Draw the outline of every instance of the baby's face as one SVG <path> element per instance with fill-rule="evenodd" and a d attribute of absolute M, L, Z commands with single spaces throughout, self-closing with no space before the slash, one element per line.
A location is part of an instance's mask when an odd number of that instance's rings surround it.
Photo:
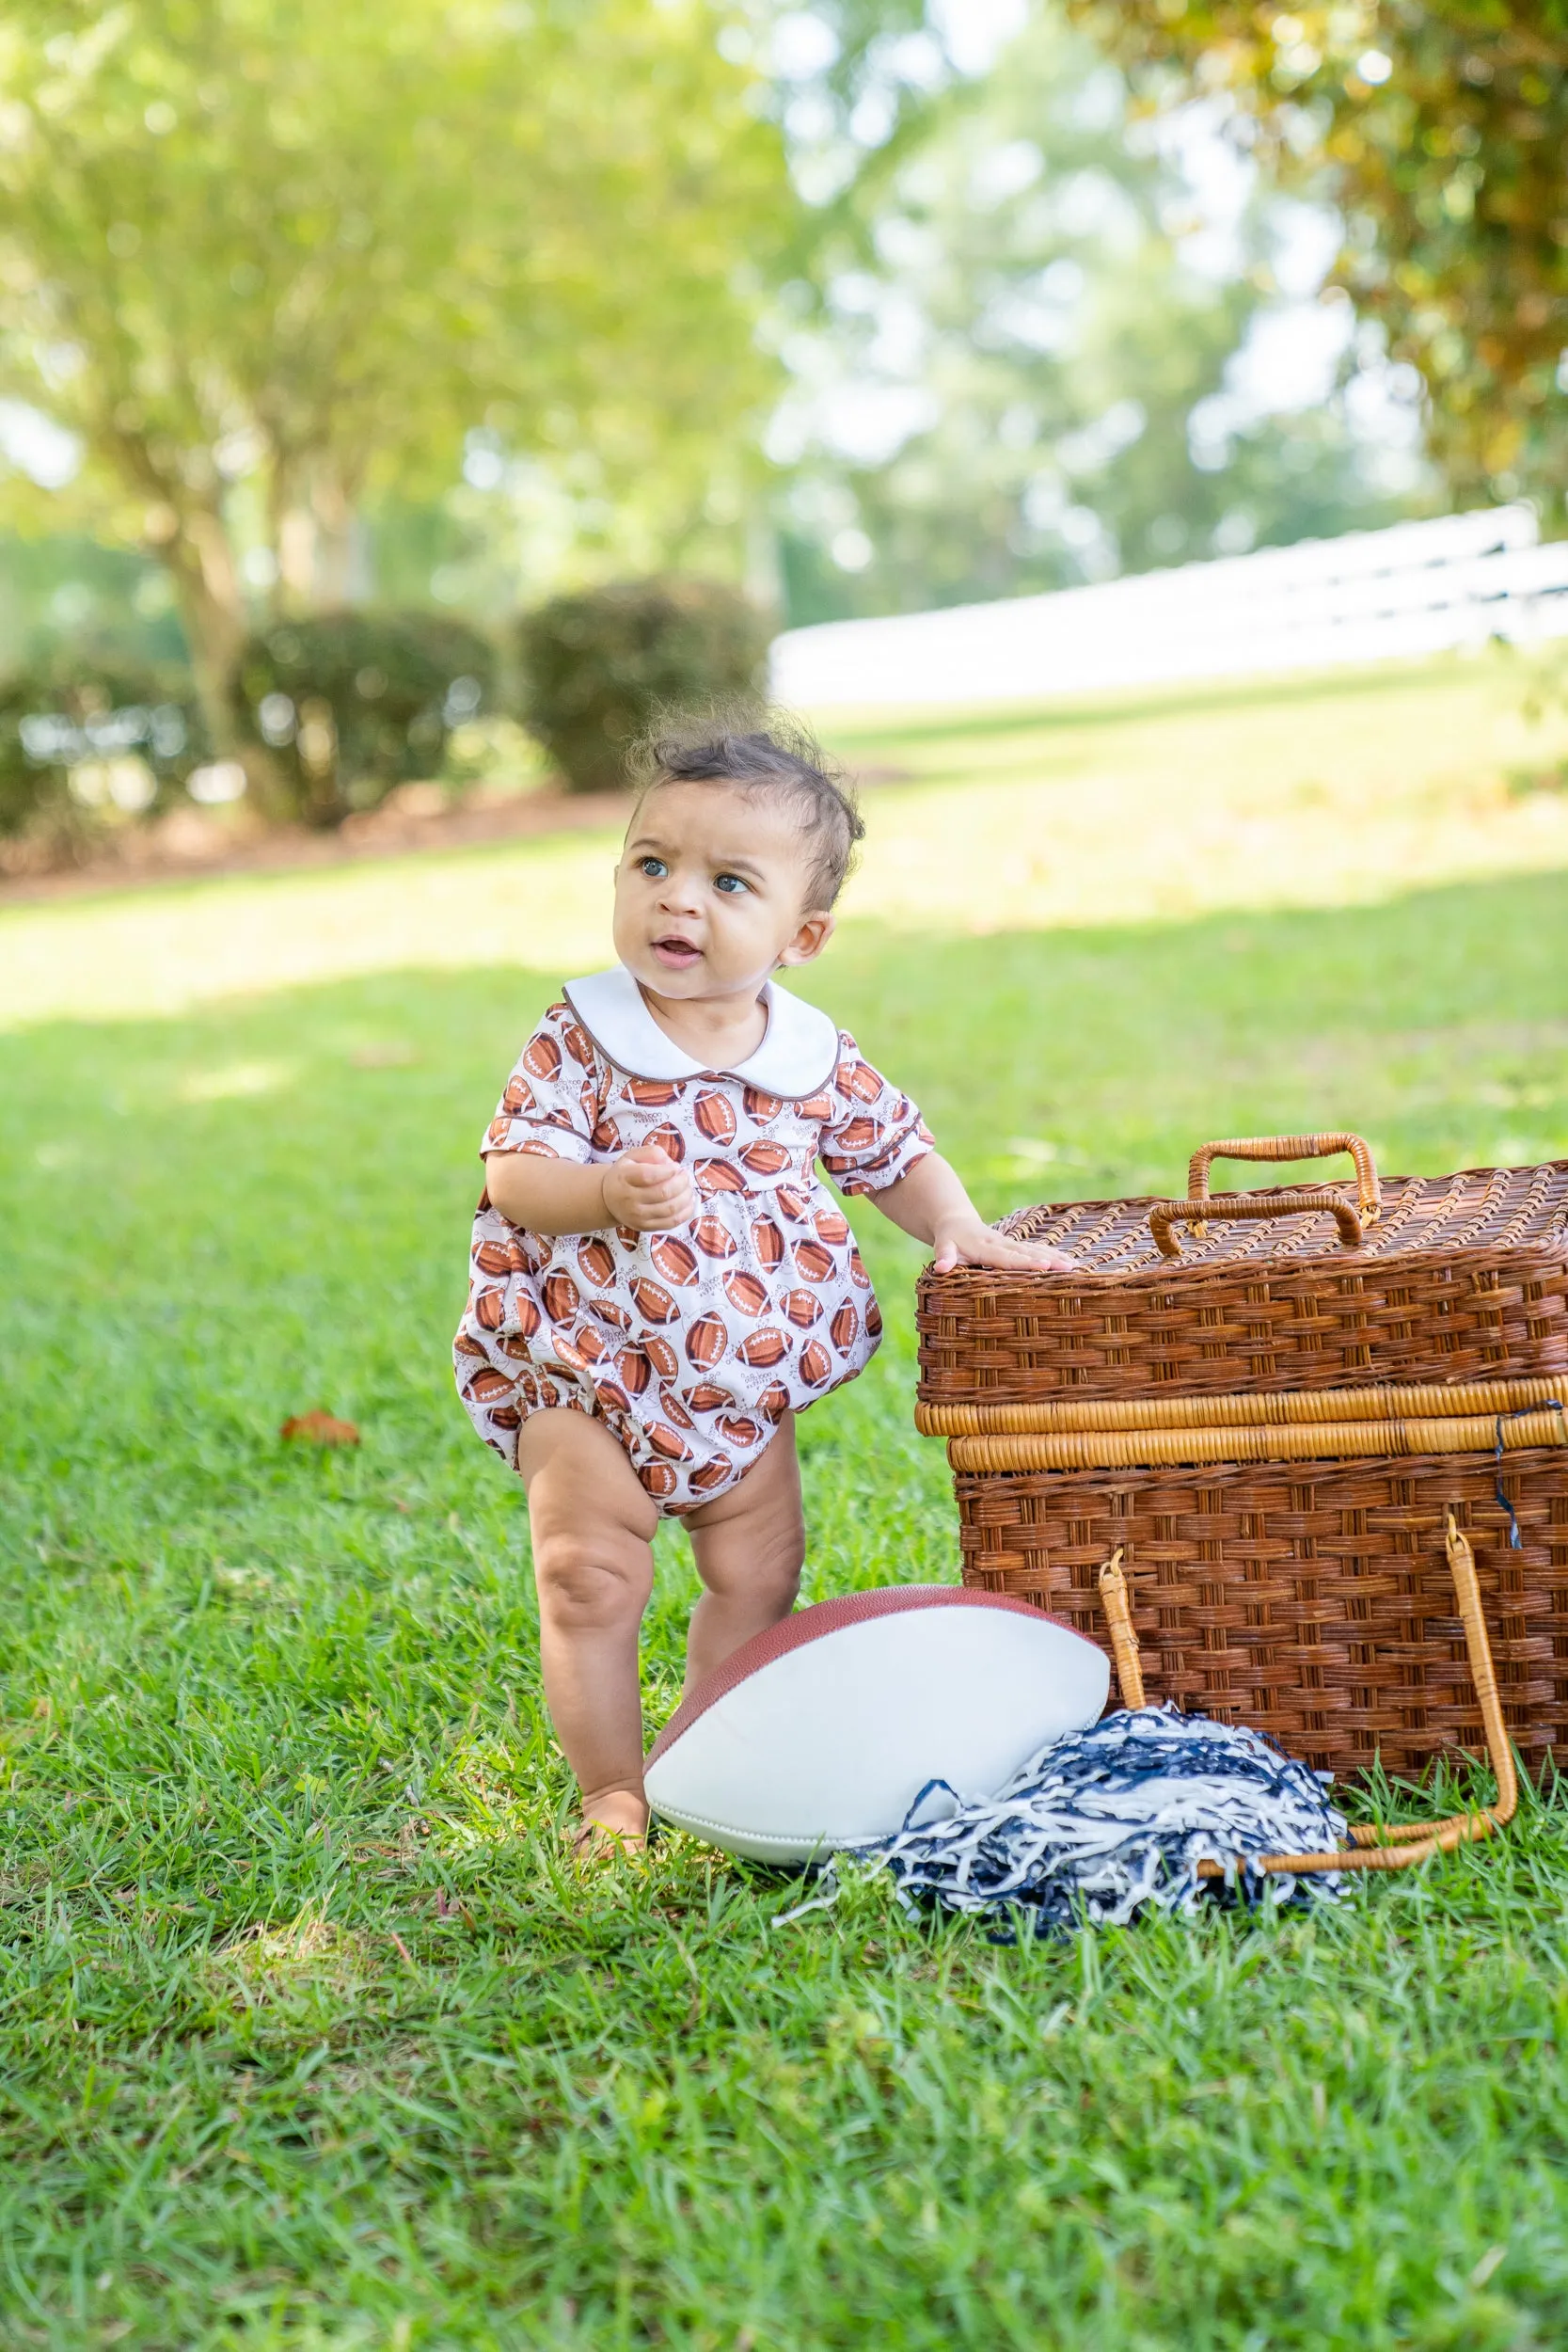
<path fill-rule="evenodd" d="M 613 933 L 617 955 L 637 978 L 657 993 L 675 999 L 755 991 L 779 965 L 803 962 L 817 954 L 833 929 L 833 917 L 805 905 L 812 870 L 805 837 L 788 799 L 710 782 L 672 782 L 649 791 L 632 825 L 616 873 Z"/>

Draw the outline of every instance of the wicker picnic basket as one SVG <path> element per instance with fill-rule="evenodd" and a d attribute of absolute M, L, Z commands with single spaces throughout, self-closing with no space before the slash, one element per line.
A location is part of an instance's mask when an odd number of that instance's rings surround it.
<path fill-rule="evenodd" d="M 1481 1749 L 1484 1728 L 1444 1552 L 1449 1513 L 1472 1545 L 1502 1706 L 1513 1739 L 1531 1765 L 1568 1740 L 1568 1163 L 1382 1182 L 1361 1138 L 1339 1134 L 1221 1141 L 1193 1154 L 1187 1199 L 1077 1202 L 1020 1211 L 1003 1230 L 1063 1247 L 1078 1261 L 1070 1275 L 1019 1275 L 972 1268 L 921 1279 L 919 1427 L 949 1438 L 966 1582 L 1030 1598 L 1103 1639 L 1099 1571 L 1119 1550 L 1151 1694 L 1262 1729 L 1321 1769 L 1418 1770 L 1444 1747 Z M 1287 1161 L 1351 1152 L 1354 1183 L 1212 1195 L 1212 1160 Z"/>

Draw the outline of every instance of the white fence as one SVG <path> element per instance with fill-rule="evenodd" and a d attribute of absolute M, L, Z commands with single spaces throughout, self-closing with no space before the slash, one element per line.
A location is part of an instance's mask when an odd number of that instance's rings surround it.
<path fill-rule="evenodd" d="M 1496 637 L 1518 641 L 1568 634 L 1568 541 L 1541 545 L 1532 510 L 1517 505 L 1158 571 L 1056 593 L 887 618 L 825 624 L 785 632 L 772 645 L 771 684 L 779 700 L 809 708 L 1017 702 L 1139 684 L 1334 666 L 1466 646 Z"/>

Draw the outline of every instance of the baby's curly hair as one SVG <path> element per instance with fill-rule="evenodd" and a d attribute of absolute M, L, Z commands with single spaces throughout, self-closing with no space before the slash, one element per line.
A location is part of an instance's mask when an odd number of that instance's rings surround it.
<path fill-rule="evenodd" d="M 791 714 L 758 704 L 723 704 L 697 711 L 663 711 L 632 749 L 627 767 L 640 807 L 651 790 L 672 782 L 720 782 L 785 800 L 798 812 L 811 858 L 806 908 L 816 913 L 832 909 L 844 886 L 865 829 L 845 771 L 826 754 L 809 727 Z"/>

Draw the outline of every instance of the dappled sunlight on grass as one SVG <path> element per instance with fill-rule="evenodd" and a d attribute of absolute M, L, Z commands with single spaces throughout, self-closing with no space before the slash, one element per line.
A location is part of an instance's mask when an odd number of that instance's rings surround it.
<path fill-rule="evenodd" d="M 1191 918 L 1217 909 L 1356 903 L 1471 876 L 1568 867 L 1568 790 L 1514 792 L 1510 774 L 1568 753 L 1568 720 L 1528 726 L 1516 670 L 1499 659 L 1455 660 L 1317 680 L 1108 700 L 1081 709 L 838 730 L 851 763 L 913 778 L 866 790 L 867 843 L 845 914 L 944 934 Z M 591 834 L 323 872 L 214 881 L 96 900 L 14 907 L 0 914 L 0 1028 L 45 1020 L 173 1014 L 210 1000 L 396 969 L 522 968 L 564 975 L 607 961 L 613 834 Z"/>
<path fill-rule="evenodd" d="M 341 1993 L 375 1969 L 365 1954 L 363 1938 L 355 1936 L 324 1916 L 320 1906 L 309 1906 L 287 1924 L 273 1929 L 257 1923 L 213 1949 L 208 1960 L 208 1973 L 221 1992 L 226 1979 L 235 1998 L 246 2003 L 286 1991 L 294 1983 L 305 1979 Z"/>
<path fill-rule="evenodd" d="M 253 1097 L 269 1093 L 289 1083 L 293 1074 L 293 1065 L 285 1062 L 252 1061 L 230 1063 L 209 1070 L 192 1071 L 181 1082 L 178 1089 L 179 1099 L 189 1104 Z"/>
<path fill-rule="evenodd" d="M 1188 918 L 1220 909 L 1362 902 L 1472 875 L 1568 866 L 1568 791 L 1518 794 L 1508 778 L 1522 762 L 1568 748 L 1568 722 L 1552 731 L 1526 723 L 1515 671 L 1493 660 L 1450 661 L 1414 673 L 1405 668 L 1224 699 L 1212 691 L 1118 718 L 1110 704 L 1091 717 L 960 738 L 941 730 L 875 737 L 870 746 L 920 776 L 920 784 L 879 791 L 870 803 L 871 844 L 845 910 L 903 927 L 981 931 Z"/>
<path fill-rule="evenodd" d="M 51 1018 L 177 1013 L 212 999 L 405 967 L 436 970 L 498 966 L 580 971 L 608 961 L 610 875 L 619 843 L 613 835 L 576 834 L 496 851 L 438 855 L 291 875 L 226 879 L 98 898 L 13 908 L 0 914 L 0 1027 Z"/>

